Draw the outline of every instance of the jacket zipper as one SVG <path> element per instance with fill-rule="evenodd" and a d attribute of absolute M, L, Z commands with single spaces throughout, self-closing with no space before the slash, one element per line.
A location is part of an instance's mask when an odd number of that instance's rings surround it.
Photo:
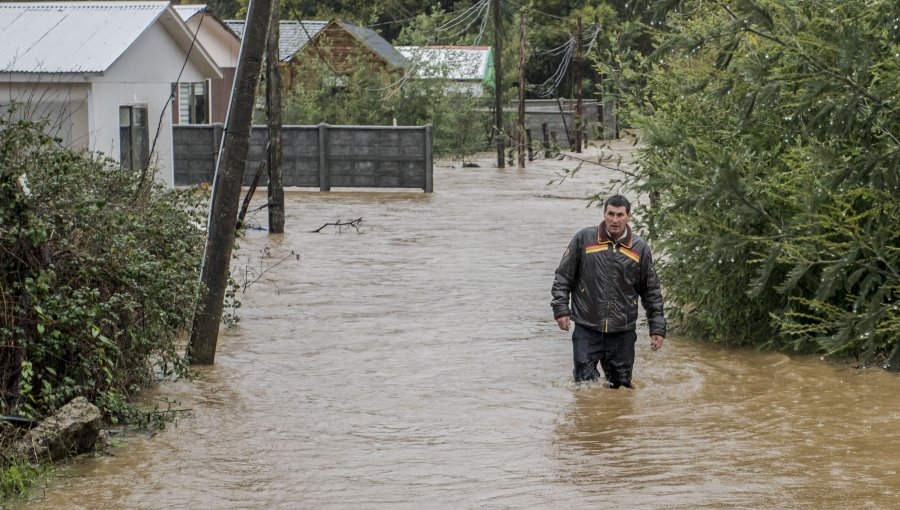
<path fill-rule="evenodd" d="M 609 311 L 609 301 L 607 300 L 605 304 L 605 308 L 604 315 L 605 316 L 604 333 L 608 333 Z M 611 250 L 615 255 L 616 251 L 616 243 L 611 243 Z M 612 257 L 615 258 L 615 256 Z"/>

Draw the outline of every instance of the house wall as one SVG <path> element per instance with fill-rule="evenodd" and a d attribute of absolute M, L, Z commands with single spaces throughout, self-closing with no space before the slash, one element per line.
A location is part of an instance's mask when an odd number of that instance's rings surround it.
<path fill-rule="evenodd" d="M 184 68 L 185 54 L 160 24 L 155 24 L 148 29 L 110 68 L 104 75 L 93 78 L 91 93 L 90 121 L 92 127 L 90 145 L 91 150 L 102 152 L 115 160 L 119 159 L 120 148 L 119 129 L 119 106 L 142 105 L 147 107 L 151 147 L 155 149 L 150 162 L 158 166 L 157 179 L 170 186 L 174 185 L 172 142 L 172 115 L 167 109 L 173 107 L 170 97 L 172 84 L 178 82 L 199 82 L 207 79 L 190 60 Z M 159 135 L 154 146 L 157 130 Z"/>
<path fill-rule="evenodd" d="M 197 40 L 208 53 L 214 62 L 220 67 L 227 67 L 236 68 L 238 60 L 241 41 L 218 22 L 210 16 L 204 16 L 201 24 L 201 15 L 197 14 L 186 21 L 191 34 L 197 34 Z"/>
<path fill-rule="evenodd" d="M 212 59 L 221 69 L 224 78 L 210 80 L 210 122 L 215 123 L 225 123 L 237 65 L 239 57 L 241 41 L 224 27 L 219 21 L 209 16 L 204 17 L 201 24 L 201 15 L 194 15 L 187 23 L 192 34 L 197 32 L 197 40 L 210 55 Z M 173 120 L 177 121 L 177 111 Z"/>
<path fill-rule="evenodd" d="M 88 148 L 90 136 L 88 129 L 90 94 L 89 83 L 58 80 L 54 82 L 38 82 L 38 77 L 26 74 L 0 75 L 3 85 L 0 89 L 0 113 L 5 114 L 9 105 L 13 103 L 17 104 L 13 119 L 46 120 L 46 130 L 49 135 L 59 138 L 64 146 L 79 149 Z"/>
<path fill-rule="evenodd" d="M 118 162 L 120 154 L 119 106 L 146 106 L 148 116 L 149 142 L 152 149 L 151 164 L 157 166 L 157 178 L 171 187 L 174 183 L 172 172 L 172 128 L 171 115 L 163 109 L 171 107 L 168 99 L 172 85 L 165 83 L 147 84 L 104 82 L 99 82 L 92 85 L 92 96 L 96 99 L 91 106 L 92 128 L 90 150 L 101 152 Z M 159 135 L 154 148 L 154 138 L 158 130 Z"/>
<path fill-rule="evenodd" d="M 203 75 L 190 60 L 179 77 L 179 73 L 185 60 L 185 52 L 175 42 L 165 29 L 158 23 L 151 26 L 102 76 L 97 77 L 94 81 L 107 82 L 156 83 L 197 82 L 213 77 Z"/>
<path fill-rule="evenodd" d="M 211 98 L 210 115 L 212 123 L 225 123 L 233 87 L 236 68 L 233 67 L 229 68 L 221 68 L 223 79 L 211 79 L 211 90 L 210 94 Z"/>

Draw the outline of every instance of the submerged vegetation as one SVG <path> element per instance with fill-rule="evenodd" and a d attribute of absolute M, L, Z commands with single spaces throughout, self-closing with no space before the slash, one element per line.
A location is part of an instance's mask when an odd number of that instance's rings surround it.
<path fill-rule="evenodd" d="M 730 344 L 744 344 L 858 359 L 900 368 L 900 183 L 900 22 L 894 1 L 755 2 L 747 0 L 714 7 L 699 1 L 684 2 L 653 30 L 655 50 L 644 59 L 633 52 L 608 52 L 599 68 L 617 81 L 629 114 L 626 121 L 645 129 L 638 174 L 625 183 L 640 192 L 658 194 L 658 201 L 640 213 L 665 255 L 659 266 L 673 316 L 680 329 L 694 337 Z"/>

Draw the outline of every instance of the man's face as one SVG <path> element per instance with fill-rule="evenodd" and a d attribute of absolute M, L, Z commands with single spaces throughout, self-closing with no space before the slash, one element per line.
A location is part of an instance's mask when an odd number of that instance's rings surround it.
<path fill-rule="evenodd" d="M 630 219 L 630 216 L 624 206 L 618 206 L 608 205 L 605 207 L 604 218 L 607 229 L 612 238 L 616 239 L 624 233 L 627 224 Z"/>

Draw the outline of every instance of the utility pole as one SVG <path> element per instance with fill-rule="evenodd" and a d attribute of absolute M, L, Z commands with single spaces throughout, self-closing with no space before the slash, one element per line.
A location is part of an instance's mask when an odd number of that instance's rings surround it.
<path fill-rule="evenodd" d="M 503 76 L 501 62 L 502 54 L 501 11 L 500 0 L 493 0 L 494 32 L 494 64 L 495 86 L 495 111 L 494 130 L 498 167 L 505 168 L 504 147 L 504 137 L 502 133 L 503 120 L 502 101 L 502 90 Z"/>
<path fill-rule="evenodd" d="M 519 79 L 518 102 L 518 125 L 517 132 L 518 168 L 525 168 L 525 63 L 526 59 L 525 14 L 523 9 L 520 13 L 519 48 Z"/>
<path fill-rule="evenodd" d="M 279 41 L 280 36 L 279 21 L 280 0 L 272 0 L 272 6 L 266 48 L 266 91 L 268 143 L 267 148 L 267 167 L 269 176 L 268 189 L 268 227 L 270 233 L 283 233 L 285 220 L 283 180 L 282 176 L 283 158 L 282 119 L 282 80 L 280 68 Z"/>
<path fill-rule="evenodd" d="M 266 44 L 269 21 L 271 16 L 272 0 L 250 0 L 231 100 L 226 120 L 226 126 L 215 174 L 208 221 L 206 246 L 201 271 L 201 290 L 194 316 L 190 340 L 187 349 L 186 356 L 190 362 L 198 364 L 213 364 L 234 243 L 239 199 L 252 122 L 252 110 Z"/>
<path fill-rule="evenodd" d="M 574 71 L 574 83 L 576 91 L 575 130 L 575 153 L 582 153 L 582 140 L 584 136 L 583 111 L 582 68 L 582 42 L 583 38 L 582 29 L 582 20 L 579 16 L 577 19 L 576 52 L 573 71 Z"/>

